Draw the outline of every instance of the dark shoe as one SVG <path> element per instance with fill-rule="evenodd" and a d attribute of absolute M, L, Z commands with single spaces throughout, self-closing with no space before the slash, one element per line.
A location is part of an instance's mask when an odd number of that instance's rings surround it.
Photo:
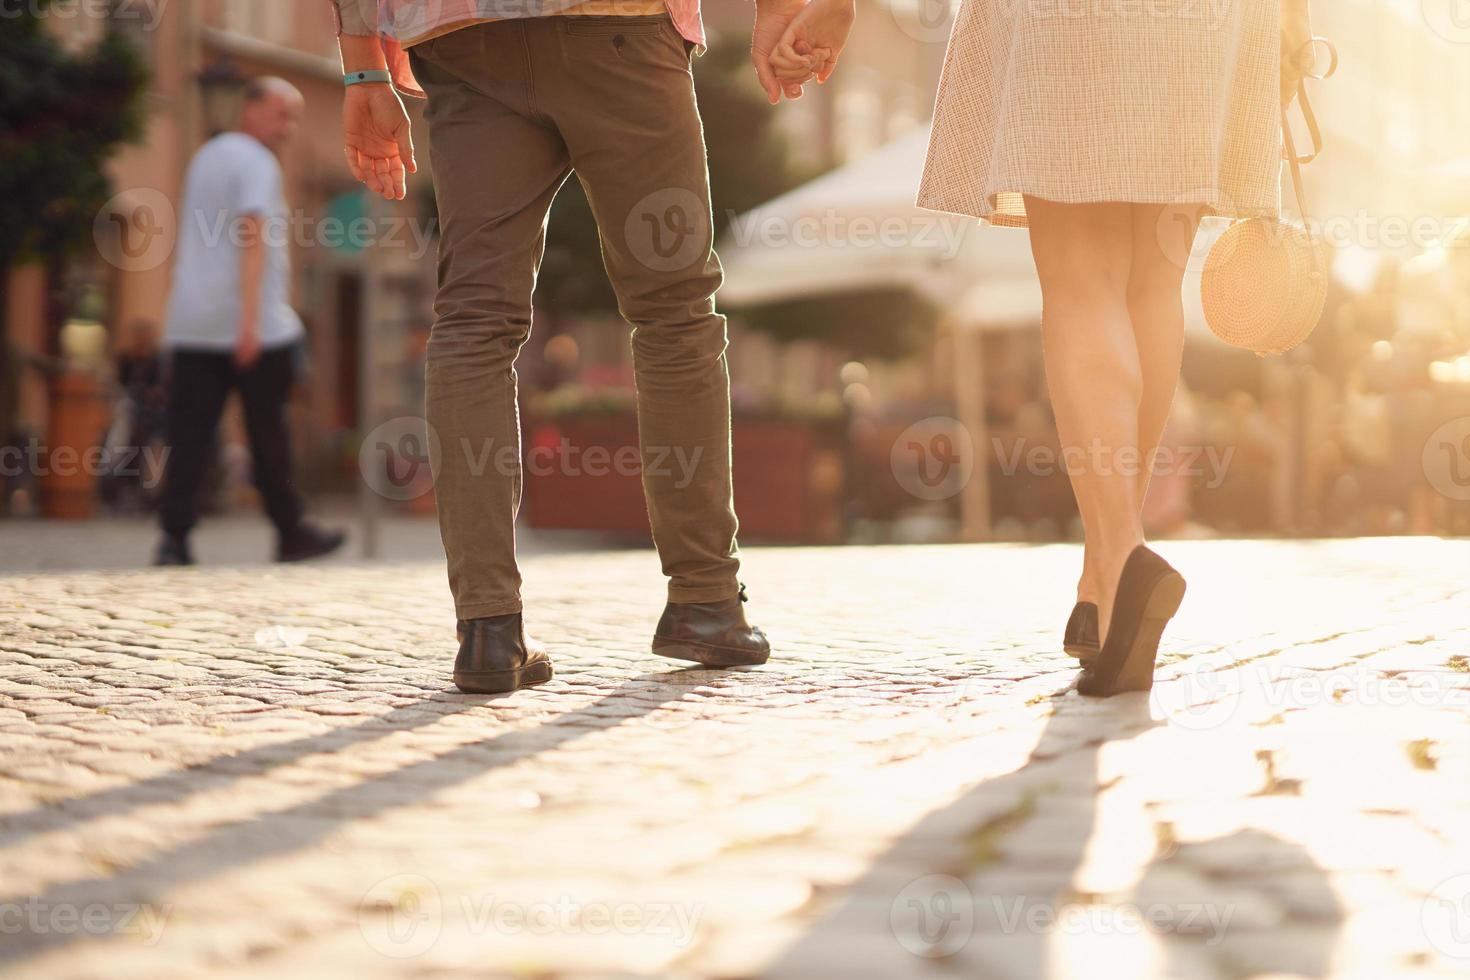
<path fill-rule="evenodd" d="M 1096 658 L 1079 683 L 1078 690 L 1081 695 L 1104 697 L 1131 691 L 1146 691 L 1152 688 L 1156 656 L 1162 631 L 1181 603 L 1185 590 L 1184 578 L 1162 558 L 1141 544 L 1129 556 L 1120 577 L 1107 636 Z"/>
<path fill-rule="evenodd" d="M 1099 651 L 1098 622 L 1098 610 L 1096 604 L 1091 602 L 1078 602 L 1074 607 L 1065 628 L 1063 646 L 1065 651 L 1086 664 L 1092 661 Z"/>
<path fill-rule="evenodd" d="M 190 566 L 195 564 L 186 536 L 165 534 L 158 545 L 153 562 L 154 566 Z"/>
<path fill-rule="evenodd" d="M 528 636 L 524 630 L 521 612 L 500 616 L 460 621 L 458 627 L 460 646 L 453 673 L 454 684 L 464 693 L 508 693 L 518 688 L 548 682 L 554 674 L 546 649 Z"/>
<path fill-rule="evenodd" d="M 293 531 L 279 535 L 277 546 L 276 558 L 277 562 L 291 562 L 307 560 L 327 555 L 339 549 L 346 540 L 346 533 L 337 529 L 328 530 L 307 522 L 301 522 Z"/>
<path fill-rule="evenodd" d="M 747 599 L 743 584 L 738 595 L 725 600 L 696 603 L 668 603 L 656 629 L 651 649 L 655 654 L 714 667 L 721 667 L 764 664 L 769 658 L 770 646 L 761 629 L 748 625 L 742 606 Z"/>

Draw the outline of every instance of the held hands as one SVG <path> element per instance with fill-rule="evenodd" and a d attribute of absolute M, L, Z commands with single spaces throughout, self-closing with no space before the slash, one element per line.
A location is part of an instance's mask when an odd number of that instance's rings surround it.
<path fill-rule="evenodd" d="M 784 82 L 777 78 L 770 61 L 773 52 L 782 39 L 792 20 L 801 13 L 805 6 L 805 0 L 756 0 L 756 11 L 751 44 L 751 59 L 761 85 L 771 105 L 779 104 L 783 92 L 790 99 L 800 98 L 801 82 Z"/>
<path fill-rule="evenodd" d="M 773 32 L 779 20 L 780 34 L 772 45 L 769 34 L 763 34 L 762 9 L 758 9 L 752 56 L 771 103 L 776 105 L 783 90 L 789 99 L 800 98 L 803 84 L 814 79 L 819 83 L 825 83 L 835 71 L 839 56 L 846 43 L 855 18 L 855 0 L 811 0 L 810 4 L 779 7 L 780 15 L 772 12 L 765 27 L 767 32 Z"/>
<path fill-rule="evenodd" d="M 389 200 L 403 200 L 406 193 L 406 174 L 417 172 L 409 119 L 398 95 L 389 84 L 367 83 L 347 87 L 344 100 L 344 130 L 346 159 L 353 175 L 370 190 Z"/>

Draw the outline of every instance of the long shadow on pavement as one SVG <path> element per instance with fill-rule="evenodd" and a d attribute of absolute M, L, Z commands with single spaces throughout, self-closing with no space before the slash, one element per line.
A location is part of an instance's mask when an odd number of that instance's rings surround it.
<path fill-rule="evenodd" d="M 1198 843 L 1155 843 L 1158 827 L 1118 827 L 1116 815 L 1097 841 L 1098 797 L 1105 789 L 1098 766 L 1104 742 L 1128 739 L 1156 726 L 1144 696 L 1127 696 L 1104 702 L 1054 697 L 1055 709 L 1026 762 L 1010 773 L 982 782 L 953 803 L 928 815 L 874 861 L 865 875 L 842 890 L 838 903 L 777 958 L 762 977 L 813 978 L 975 976 L 998 980 L 1060 976 L 1231 976 L 1280 971 L 1311 977 L 1328 974 L 1343 914 L 1324 873 L 1301 846 L 1253 829 Z M 1158 847 L 1129 892 L 1089 893 L 1084 864 L 1092 873 L 1111 859 L 1103 849 L 1116 843 L 1127 851 L 1102 879 L 1126 880 L 1141 848 Z M 1156 946 L 1141 938 L 1146 931 L 1162 938 Z"/>
<path fill-rule="evenodd" d="M 594 732 L 609 729 L 680 699 L 689 689 L 688 685 L 652 683 L 682 671 L 656 670 L 627 679 L 616 690 L 586 706 L 556 715 L 548 723 L 458 746 L 442 754 L 375 775 L 290 808 L 233 821 L 189 843 L 160 854 L 113 876 L 68 882 L 32 899 L 42 907 L 84 907 L 98 903 L 137 902 L 141 895 L 161 896 L 175 885 L 204 879 L 233 867 L 287 855 L 318 842 L 339 825 L 413 803 L 489 771 L 558 748 Z M 180 798 L 246 774 L 244 763 L 264 768 L 319 752 L 346 747 L 392 731 L 410 730 L 442 716 L 422 720 L 405 707 L 395 721 L 393 711 L 364 725 L 258 749 L 150 781 L 151 796 L 132 795 L 126 787 L 89 798 L 100 802 L 70 815 L 72 822 L 97 816 L 101 812 L 120 813 L 133 806 Z M 16 962 L 94 936 L 53 931 L 12 935 L 0 949 L 0 964 Z M 190 784 L 202 771 L 212 779 L 225 765 L 240 772 L 227 772 L 204 788 Z M 493 698 L 465 697 L 464 709 L 489 702 Z M 50 810 L 28 812 L 26 820 L 44 818 Z M 640 687 L 644 696 L 634 700 L 627 695 Z"/>
<path fill-rule="evenodd" d="M 411 731 L 472 708 L 492 703 L 499 698 L 476 696 L 458 696 L 446 693 L 392 709 L 355 725 L 344 726 L 313 735 L 260 745 L 242 752 L 217 756 L 204 762 L 0 818 L 0 848 L 9 848 L 32 836 L 52 832 L 95 819 L 123 814 L 139 807 L 180 801 L 202 792 L 219 789 L 242 778 L 259 775 L 271 769 L 290 765 L 313 755 L 339 751 L 397 733 Z M 445 710 L 435 710 L 432 705 L 443 705 Z"/>

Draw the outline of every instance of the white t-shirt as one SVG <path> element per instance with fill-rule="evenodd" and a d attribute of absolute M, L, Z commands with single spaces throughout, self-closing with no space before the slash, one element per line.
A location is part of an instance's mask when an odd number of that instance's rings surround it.
<path fill-rule="evenodd" d="M 298 341 L 304 333 L 301 321 L 289 304 L 290 262 L 290 225 L 280 165 L 272 152 L 255 138 L 240 132 L 226 132 L 211 139 L 197 153 L 189 166 L 181 212 L 165 335 L 167 347 L 230 351 L 237 344 L 241 304 L 240 298 L 241 222 L 249 215 L 261 217 L 266 256 L 261 282 L 259 337 L 262 348 L 274 348 Z"/>

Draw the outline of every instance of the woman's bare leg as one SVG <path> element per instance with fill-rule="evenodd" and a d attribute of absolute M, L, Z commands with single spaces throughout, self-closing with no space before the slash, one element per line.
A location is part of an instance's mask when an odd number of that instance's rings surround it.
<path fill-rule="evenodd" d="M 1099 611 L 1100 638 L 1105 638 L 1119 576 L 1129 553 L 1142 542 L 1138 469 L 1128 464 L 1137 461 L 1143 378 L 1128 301 L 1134 237 L 1132 205 L 1124 203 L 1064 204 L 1026 197 L 1032 247 L 1043 294 L 1043 340 L 1047 383 L 1070 478 L 1083 521 L 1085 539 L 1084 582 L 1092 582 Z"/>
<path fill-rule="evenodd" d="M 1168 420 L 1180 372 L 1184 335 L 1181 287 L 1186 264 L 1198 226 L 1200 205 L 1136 205 L 1132 205 L 1132 251 L 1127 290 L 1127 305 L 1137 347 L 1142 383 L 1139 412 L 1138 448 L 1142 467 L 1137 484 L 1138 507 L 1141 514 L 1151 474 L 1150 466 Z M 1096 601 L 1098 587 L 1095 562 L 1084 556 L 1084 569 L 1078 588 L 1078 601 Z"/>
<path fill-rule="evenodd" d="M 1138 482 L 1138 507 L 1142 511 L 1151 472 L 1149 467 L 1161 441 L 1179 379 L 1184 339 L 1184 315 L 1181 292 L 1182 280 L 1202 208 L 1197 205 L 1134 205 L 1133 210 L 1133 250 L 1127 290 L 1127 305 L 1136 340 L 1142 380 L 1138 443 L 1144 466 Z"/>

